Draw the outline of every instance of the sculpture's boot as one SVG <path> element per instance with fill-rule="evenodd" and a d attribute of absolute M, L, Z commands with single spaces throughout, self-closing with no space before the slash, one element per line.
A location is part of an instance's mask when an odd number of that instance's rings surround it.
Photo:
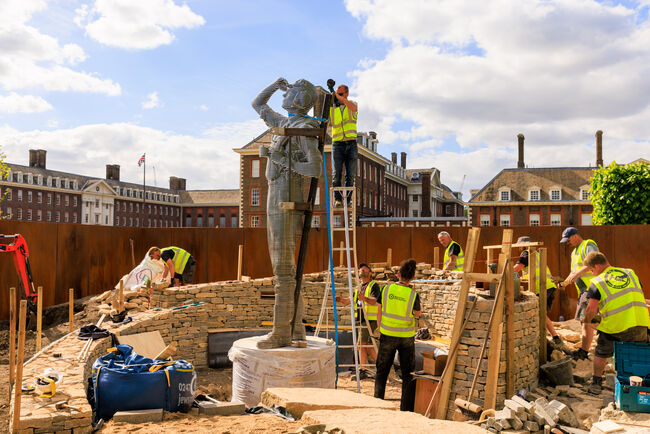
<path fill-rule="evenodd" d="M 290 323 L 293 312 L 293 302 L 287 293 L 286 285 L 281 286 L 280 283 L 276 283 L 275 289 L 276 297 L 274 308 L 274 318 L 272 331 L 257 342 L 257 347 L 261 349 L 279 348 L 284 347 L 291 346 L 292 342 L 291 335 L 291 327 Z"/>

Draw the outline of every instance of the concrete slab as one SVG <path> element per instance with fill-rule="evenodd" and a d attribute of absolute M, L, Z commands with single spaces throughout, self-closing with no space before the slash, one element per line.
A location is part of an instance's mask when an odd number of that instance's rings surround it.
<path fill-rule="evenodd" d="M 330 410 L 360 408 L 377 408 L 387 410 L 395 410 L 399 408 L 399 402 L 387 401 L 350 391 L 337 389 L 308 388 L 269 388 L 262 393 L 261 400 L 262 404 L 266 406 L 279 405 L 285 407 L 296 419 L 300 418 L 305 411 L 314 410 Z"/>
<path fill-rule="evenodd" d="M 322 410 L 308 411 L 303 414 L 301 421 L 307 424 L 325 424 L 328 429 L 339 428 L 347 434 L 357 433 L 362 434 L 368 433 L 379 434 L 383 433 L 390 434 L 402 432 L 415 433 L 438 432 L 473 434 L 484 434 L 489 432 L 477 426 L 465 423 L 433 419 L 429 419 L 419 414 L 408 412 L 399 412 L 383 409 L 369 408 L 361 411 L 357 409 L 339 410 Z"/>
<path fill-rule="evenodd" d="M 116 413 L 113 417 L 113 421 L 118 422 L 124 422 L 134 424 L 152 422 L 161 422 L 163 418 L 163 409 L 149 409 L 147 410 L 143 410 L 121 411 Z"/>
<path fill-rule="evenodd" d="M 199 414 L 208 415 L 219 415 L 224 416 L 237 415 L 241 415 L 245 413 L 246 407 L 244 403 L 238 402 L 220 402 L 219 404 L 215 403 L 202 401 L 203 402 L 199 402 Z"/>

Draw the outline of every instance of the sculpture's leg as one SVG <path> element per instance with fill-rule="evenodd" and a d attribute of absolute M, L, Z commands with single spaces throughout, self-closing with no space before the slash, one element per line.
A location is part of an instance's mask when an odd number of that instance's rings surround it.
<path fill-rule="evenodd" d="M 294 340 L 302 340 L 302 341 L 306 340 L 306 332 L 305 327 L 302 321 L 304 310 L 303 296 L 300 296 L 299 298 L 296 317 L 296 324 L 295 322 L 292 338 Z"/>

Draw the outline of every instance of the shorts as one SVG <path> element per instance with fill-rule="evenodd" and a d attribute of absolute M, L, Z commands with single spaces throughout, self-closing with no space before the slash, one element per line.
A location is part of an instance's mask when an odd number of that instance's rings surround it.
<path fill-rule="evenodd" d="M 547 311 L 547 315 L 550 310 L 551 310 L 556 293 L 556 287 L 551 287 L 553 288 L 548 288 L 546 291 L 546 295 L 547 301 L 546 299 Z"/>
<path fill-rule="evenodd" d="M 585 316 L 585 312 L 588 305 L 587 293 L 586 289 L 585 291 L 581 292 L 579 297 L 575 315 L 574 319 L 579 320 Z"/>
<path fill-rule="evenodd" d="M 371 340 L 368 332 L 368 328 L 366 327 L 365 326 L 365 320 L 363 320 L 360 336 L 360 342 L 363 343 L 371 343 Z M 371 329 L 373 334 L 374 334 L 377 328 L 377 321 L 375 320 L 368 320 Z"/>
<path fill-rule="evenodd" d="M 614 342 L 647 342 L 648 328 L 644 326 L 636 326 L 618 333 L 610 334 L 599 331 L 598 333 L 597 344 L 595 350 L 595 356 L 602 358 L 608 358 L 614 356 Z"/>

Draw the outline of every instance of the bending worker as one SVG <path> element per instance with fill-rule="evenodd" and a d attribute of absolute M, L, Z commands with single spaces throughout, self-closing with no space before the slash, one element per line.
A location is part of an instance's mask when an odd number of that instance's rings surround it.
<path fill-rule="evenodd" d="M 638 278 L 633 270 L 611 266 L 603 253 L 593 252 L 586 257 L 584 263 L 595 276 L 592 280 L 587 292 L 588 304 L 584 318 L 584 324 L 589 325 L 599 311 L 602 319 L 597 327 L 598 336 L 593 365 L 595 370 L 592 382 L 588 389 L 589 393 L 597 395 L 601 393 L 602 387 L 602 374 L 608 358 L 614 355 L 614 342 L 646 342 L 650 318 L 643 292 Z"/>
<path fill-rule="evenodd" d="M 359 267 L 359 273 L 362 283 L 360 287 L 356 289 L 354 296 L 355 310 L 355 321 L 359 321 L 361 328 L 359 340 L 359 359 L 361 366 L 368 365 L 368 354 L 370 354 L 375 362 L 377 361 L 377 353 L 372 345 L 372 341 L 377 325 L 377 315 L 378 307 L 377 302 L 381 293 L 380 285 L 376 281 L 371 280 L 372 272 L 369 266 L 365 263 L 361 263 Z M 350 299 L 337 296 L 336 301 L 346 305 L 350 304 Z M 367 318 L 370 329 L 370 334 L 365 323 L 365 318 Z M 363 369 L 359 376 L 367 376 L 367 372 Z"/>
<path fill-rule="evenodd" d="M 562 284 L 564 286 L 575 283 L 578 293 L 578 301 L 575 318 L 580 321 L 584 316 L 587 305 L 587 290 L 591 280 L 594 276 L 589 269 L 584 263 L 585 258 L 592 252 L 598 252 L 598 246 L 593 240 L 589 239 L 585 240 L 579 235 L 578 230 L 574 227 L 568 227 L 563 232 L 560 243 L 564 243 L 568 242 L 574 249 L 571 254 L 571 272 Z M 583 323 L 582 328 L 582 338 L 581 347 L 572 353 L 573 359 L 586 359 L 594 336 L 594 329 Z"/>
<path fill-rule="evenodd" d="M 443 231 L 438 234 L 438 241 L 446 248 L 443 260 L 443 271 L 463 271 L 464 255 L 460 244 L 452 240 L 448 232 Z"/>
<path fill-rule="evenodd" d="M 380 332 L 380 341 L 379 352 L 376 365 L 377 371 L 375 380 L 374 397 L 384 399 L 386 382 L 397 351 L 399 353 L 400 367 L 402 375 L 402 389 L 400 410 L 407 411 L 407 388 L 412 376 L 415 365 L 415 319 L 421 315 L 421 307 L 419 295 L 409 284 L 414 277 L 416 268 L 416 262 L 413 258 L 402 262 L 398 274 L 399 282 L 386 285 L 383 289 L 379 301 L 377 321 Z"/>
<path fill-rule="evenodd" d="M 152 252 L 152 259 L 161 259 L 165 262 L 167 266 L 163 275 L 163 279 L 170 275 L 172 278 L 172 282 L 173 286 L 180 286 L 184 284 L 189 284 L 193 282 L 193 278 L 196 262 L 192 256 L 186 250 L 173 246 L 161 248 L 160 250 Z"/>
<path fill-rule="evenodd" d="M 343 169 L 345 166 L 345 187 L 353 187 L 356 174 L 356 168 L 358 151 L 357 146 L 357 104 L 353 101 L 347 99 L 349 96 L 349 89 L 347 85 L 341 84 L 333 94 L 339 104 L 338 106 L 333 105 L 330 109 L 329 123 L 332 128 L 332 142 L 333 176 L 332 187 L 340 187 L 342 182 Z M 342 197 L 340 191 L 335 191 L 335 201 L 334 206 L 339 208 L 342 204 Z M 350 205 L 351 197 L 347 197 L 348 205 Z"/>
<path fill-rule="evenodd" d="M 554 343 L 558 348 L 566 349 L 561 339 L 558 335 L 548 314 L 552 307 L 556 292 L 556 287 L 552 279 L 551 272 L 547 265 L 546 270 L 546 303 L 547 307 L 546 328 L 551 335 Z M 520 256 L 513 269 L 516 274 L 522 271 L 522 278 L 527 280 L 529 277 L 529 250 L 525 247 L 520 247 Z M 540 254 L 538 250 L 535 252 L 536 272 L 537 276 L 541 275 L 540 260 Z M 524 243 L 530 243 L 531 239 L 527 236 L 518 237 L 517 244 Z M 540 286 L 540 279 L 536 280 L 536 295 L 539 296 Z"/>

